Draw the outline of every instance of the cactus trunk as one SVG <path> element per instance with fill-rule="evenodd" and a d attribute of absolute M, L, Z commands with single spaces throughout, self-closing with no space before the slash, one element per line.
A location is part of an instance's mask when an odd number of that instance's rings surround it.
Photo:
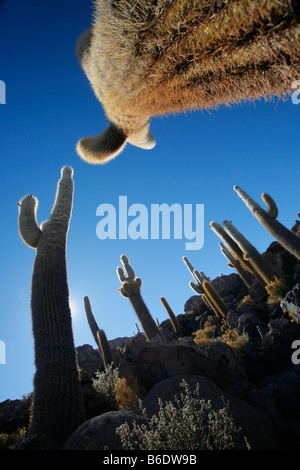
<path fill-rule="evenodd" d="M 208 301 L 213 305 L 214 309 L 218 312 L 220 317 L 222 317 L 226 318 L 226 316 L 229 310 L 228 309 L 223 300 L 220 296 L 216 290 L 212 285 L 210 281 L 209 281 L 204 280 L 202 284 L 202 287 Z"/>
<path fill-rule="evenodd" d="M 182 337 L 183 335 L 181 327 L 179 322 L 166 299 L 164 297 L 160 297 L 162 298 L 160 299 L 166 310 L 169 316 L 172 326 L 178 337 Z"/>

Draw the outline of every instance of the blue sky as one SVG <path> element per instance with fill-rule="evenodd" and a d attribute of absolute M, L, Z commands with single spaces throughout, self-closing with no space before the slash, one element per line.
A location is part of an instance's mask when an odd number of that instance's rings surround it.
<path fill-rule="evenodd" d="M 288 227 L 292 226 L 299 210 L 299 107 L 289 99 L 285 102 L 257 102 L 211 112 L 195 112 L 184 115 L 151 119 L 151 129 L 158 143 L 153 150 L 145 151 L 128 145 L 123 153 L 105 166 L 90 166 L 77 156 L 74 146 L 80 137 L 99 134 L 107 124 L 104 114 L 76 60 L 75 47 L 77 36 L 90 25 L 92 2 L 85 0 L 5 1 L 0 4 L 0 79 L 6 83 L 6 105 L 0 105 L 1 179 L 2 218 L 1 231 L 1 295 L 0 338 L 6 345 L 6 364 L 0 364 L 0 401 L 19 398 L 31 391 L 34 372 L 34 349 L 31 325 L 30 302 L 31 275 L 35 251 L 22 244 L 17 231 L 17 203 L 25 194 L 34 194 L 39 200 L 38 223 L 49 218 L 61 169 L 65 164 L 73 167 L 75 184 L 74 205 L 68 238 L 67 252 L 68 274 L 75 345 L 95 344 L 86 320 L 82 299 L 88 294 L 97 323 L 106 333 L 108 339 L 132 335 L 135 328 L 136 316 L 128 301 L 118 293 L 119 282 L 116 271 L 121 253 L 127 254 L 135 271 L 143 280 L 142 295 L 153 317 L 162 321 L 168 317 L 159 299 L 164 295 L 177 315 L 184 312 L 184 304 L 193 293 L 189 286 L 190 276 L 181 258 L 186 255 L 195 267 L 211 277 L 232 273 L 219 249 L 219 239 L 208 227 L 211 220 L 220 222 L 228 218 L 262 252 L 274 240 L 259 224 L 232 189 L 236 183 L 259 201 L 262 193 L 267 191 L 276 200 L 279 210 L 279 220 Z M 141 203 L 150 211 L 151 204 L 204 204 L 204 247 L 197 251 L 185 251 L 185 240 L 118 240 L 99 240 L 96 235 L 96 226 L 100 219 L 96 215 L 97 206 L 104 203 L 113 204 L 118 211 L 119 195 L 128 197 L 128 204 Z"/>

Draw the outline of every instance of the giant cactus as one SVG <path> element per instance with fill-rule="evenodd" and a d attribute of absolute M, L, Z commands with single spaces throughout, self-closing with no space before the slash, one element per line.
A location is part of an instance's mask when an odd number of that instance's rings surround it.
<path fill-rule="evenodd" d="M 291 84 L 300 74 L 299 13 L 299 0 L 258 0 L 96 0 L 92 27 L 79 38 L 77 46 L 77 55 L 97 98 L 101 102 L 110 125 L 99 136 L 80 139 L 77 145 L 77 151 L 82 158 L 93 164 L 101 164 L 113 158 L 121 152 L 127 142 L 138 147 L 149 149 L 155 145 L 155 140 L 148 128 L 151 116 L 165 115 L 197 109 L 214 109 L 219 106 L 273 96 L 281 97 L 291 91 Z"/>
<path fill-rule="evenodd" d="M 300 260 L 300 238 L 294 233 L 283 225 L 277 220 L 278 210 L 276 203 L 270 195 L 264 192 L 261 197 L 267 207 L 267 211 L 265 210 L 252 198 L 242 189 L 238 186 L 234 186 L 234 189 L 238 195 L 265 229 L 287 250 Z"/>
<path fill-rule="evenodd" d="M 61 445 L 66 439 L 84 419 L 84 409 L 73 337 L 67 278 L 66 255 L 66 243 L 73 202 L 73 170 L 69 167 L 63 167 L 58 185 L 55 202 L 49 220 L 45 222 L 39 227 L 36 220 L 37 199 L 32 196 L 24 196 L 19 203 L 19 232 L 24 243 L 36 250 L 32 279 L 31 306 L 35 353 L 34 399 L 29 434 L 29 439 L 36 437 L 43 446 L 52 445 Z"/>
<path fill-rule="evenodd" d="M 117 267 L 117 274 L 122 285 L 118 290 L 123 297 L 128 298 L 140 322 L 147 340 L 149 341 L 157 335 L 161 336 L 160 331 L 154 321 L 141 295 L 140 290 L 142 283 L 141 277 L 135 277 L 134 271 L 129 263 L 129 259 L 125 254 L 120 257 L 123 267 Z M 126 271 L 127 276 L 126 276 L 124 271 Z"/>

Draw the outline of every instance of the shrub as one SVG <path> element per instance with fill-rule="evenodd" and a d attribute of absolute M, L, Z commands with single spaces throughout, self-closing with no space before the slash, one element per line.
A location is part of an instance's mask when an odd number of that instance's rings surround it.
<path fill-rule="evenodd" d="M 118 368 L 113 368 L 113 364 L 109 364 L 102 372 L 96 371 L 96 377 L 93 381 L 93 386 L 99 395 L 105 398 L 110 405 L 111 409 L 115 410 L 118 409 L 116 398 L 114 393 L 115 387 L 119 379 L 118 374 Z"/>
<path fill-rule="evenodd" d="M 235 443 L 235 437 L 242 431 L 236 427 L 233 420 L 228 414 L 228 410 L 226 406 L 218 411 L 213 410 L 211 401 L 206 401 L 199 396 L 199 387 L 198 383 L 193 393 L 184 379 L 180 385 L 184 388 L 184 393 L 181 393 L 179 398 L 174 395 L 174 402 L 166 402 L 164 406 L 161 399 L 159 399 L 159 411 L 157 415 L 153 415 L 149 420 L 145 407 L 144 409 L 140 403 L 141 412 L 148 422 L 140 425 L 134 422 L 131 430 L 127 422 L 116 429 L 116 433 L 120 436 L 122 447 L 126 450 L 221 450 L 234 449 Z"/>

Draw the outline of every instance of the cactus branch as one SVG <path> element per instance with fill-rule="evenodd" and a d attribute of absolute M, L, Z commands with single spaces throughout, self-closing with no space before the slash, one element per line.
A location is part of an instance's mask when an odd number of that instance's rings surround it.
<path fill-rule="evenodd" d="M 222 317 L 226 318 L 226 316 L 229 310 L 228 309 L 223 300 L 220 296 L 216 290 L 212 285 L 211 282 L 205 280 L 202 284 L 203 289 L 207 299 L 213 305 L 214 309 L 218 312 L 220 317 Z"/>

